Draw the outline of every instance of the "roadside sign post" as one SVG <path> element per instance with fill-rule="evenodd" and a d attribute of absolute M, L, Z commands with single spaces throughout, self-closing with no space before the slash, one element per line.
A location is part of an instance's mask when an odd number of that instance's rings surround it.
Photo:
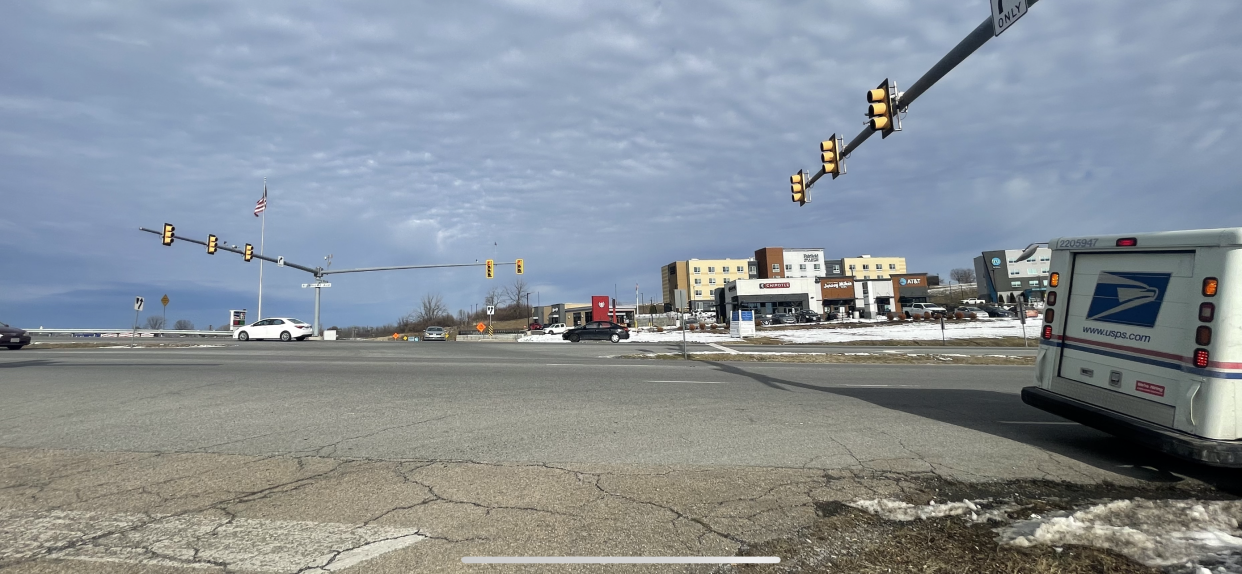
<path fill-rule="evenodd" d="M 138 317 L 144 306 L 144 298 L 140 296 L 136 297 L 134 306 L 135 310 L 135 318 L 133 330 L 131 336 L 131 347 L 134 347 L 135 343 L 136 331 L 138 324 Z"/>
<path fill-rule="evenodd" d="M 686 332 L 686 321 L 685 310 L 688 305 L 687 300 L 687 295 L 686 290 L 676 289 L 674 292 L 674 305 L 680 314 L 680 320 L 683 337 L 683 359 L 688 359 Z"/>
<path fill-rule="evenodd" d="M 170 301 L 169 297 L 165 293 L 160 300 L 162 304 L 163 308 L 163 316 L 162 329 L 167 329 L 166 318 L 166 308 Z"/>
<path fill-rule="evenodd" d="M 1017 303 L 1017 309 L 1022 329 L 1024 343 L 1024 347 L 1029 346 L 1026 339 L 1026 332 L 1025 328 L 1026 322 L 1026 311 L 1021 297 L 1019 297 Z"/>
<path fill-rule="evenodd" d="M 493 329 L 492 322 L 495 311 L 495 305 L 488 305 L 486 308 L 486 313 L 488 317 L 488 322 L 487 329 L 489 337 L 492 337 L 494 332 Z"/>
<path fill-rule="evenodd" d="M 942 333 L 942 346 L 946 345 L 945 332 L 945 318 L 942 313 L 940 320 L 940 325 Z"/>

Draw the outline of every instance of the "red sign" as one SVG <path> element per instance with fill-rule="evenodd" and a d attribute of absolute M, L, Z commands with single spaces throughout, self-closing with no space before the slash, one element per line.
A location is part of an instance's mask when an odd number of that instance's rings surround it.
<path fill-rule="evenodd" d="M 609 312 L 609 297 L 605 296 L 592 296 L 592 306 L 591 321 L 610 321 Z"/>
<path fill-rule="evenodd" d="M 1161 385 L 1158 385 L 1142 381 L 1136 381 L 1136 390 L 1142 392 L 1156 396 L 1163 397 L 1165 393 L 1165 387 Z"/>
<path fill-rule="evenodd" d="M 778 283 L 760 283 L 759 286 L 760 289 L 773 289 L 790 288 L 791 284 L 788 282 L 782 282 Z"/>

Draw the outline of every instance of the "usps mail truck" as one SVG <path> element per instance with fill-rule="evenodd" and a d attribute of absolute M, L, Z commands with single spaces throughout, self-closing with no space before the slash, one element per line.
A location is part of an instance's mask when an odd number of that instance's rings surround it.
<path fill-rule="evenodd" d="M 1242 329 L 1242 228 L 1054 239 L 1049 243 L 1052 253 L 1040 345 L 1036 361 L 1036 385 L 1023 389 L 1022 400 L 1027 404 L 1181 458 L 1221 467 L 1242 467 Z"/>

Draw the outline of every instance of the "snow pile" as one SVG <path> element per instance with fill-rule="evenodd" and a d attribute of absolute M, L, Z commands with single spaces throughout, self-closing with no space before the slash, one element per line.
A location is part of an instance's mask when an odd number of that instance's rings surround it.
<path fill-rule="evenodd" d="M 1149 566 L 1164 568 L 1168 571 L 1199 574 L 1242 573 L 1242 536 L 1238 519 L 1242 514 L 1242 501 L 1152 500 L 1120 500 L 1093 506 L 1073 513 L 1034 518 L 1002 529 L 1000 541 L 1019 546 L 1045 545 L 1056 546 L 1075 544 L 1110 549 Z"/>
<path fill-rule="evenodd" d="M 1011 504 L 992 505 L 992 499 L 986 499 L 971 501 L 937 503 L 933 500 L 926 505 L 915 505 L 892 499 L 876 499 L 850 502 L 846 505 L 877 515 L 888 520 L 901 521 L 923 520 L 951 516 L 962 516 L 971 522 L 982 523 L 992 520 L 1007 521 L 1006 513 L 1018 509 L 1018 506 Z"/>
<path fill-rule="evenodd" d="M 875 326 L 851 328 L 775 329 L 760 331 L 757 336 L 774 338 L 784 343 L 828 343 L 861 342 L 884 340 L 941 340 L 942 332 L 939 323 L 922 323 L 882 324 Z M 947 323 L 943 332 L 945 339 L 978 338 L 1023 337 L 1023 326 L 1016 320 L 997 320 L 982 322 Z M 631 331 L 628 342 L 647 343 L 659 343 L 680 342 L 684 334 L 680 330 L 668 330 L 664 332 L 647 332 Z M 687 341 L 697 343 L 743 342 L 729 337 L 728 331 L 716 332 L 688 331 L 684 335 Z M 520 342 L 564 342 L 560 334 L 552 335 L 543 334 L 520 337 Z M 1032 339 L 1038 338 L 1040 322 L 1029 320 L 1025 333 L 1026 337 Z"/>

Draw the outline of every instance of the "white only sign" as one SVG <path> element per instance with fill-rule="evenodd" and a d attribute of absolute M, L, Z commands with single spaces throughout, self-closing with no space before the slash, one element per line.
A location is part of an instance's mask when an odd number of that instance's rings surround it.
<path fill-rule="evenodd" d="M 134 307 L 136 311 L 142 311 L 144 304 L 144 297 L 136 297 Z"/>
<path fill-rule="evenodd" d="M 991 5 L 994 28 L 994 36 L 998 36 L 1012 25 L 1028 11 L 1028 4 L 1027 0 L 989 0 Z"/>
<path fill-rule="evenodd" d="M 486 314 L 489 315 L 494 315 L 495 309 L 495 308 L 496 307 L 488 305 L 486 309 Z"/>

